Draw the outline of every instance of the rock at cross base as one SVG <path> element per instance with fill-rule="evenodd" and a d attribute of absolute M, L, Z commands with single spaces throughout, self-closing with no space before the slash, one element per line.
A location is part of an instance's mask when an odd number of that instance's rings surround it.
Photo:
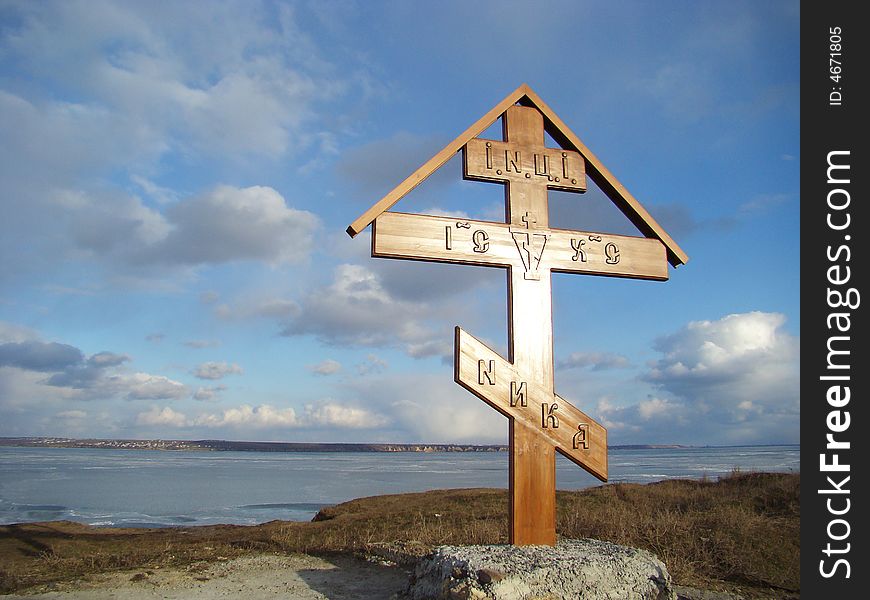
<path fill-rule="evenodd" d="M 444 546 L 419 561 L 405 594 L 411 600 L 520 600 L 543 599 L 551 600 L 572 599 L 595 600 L 673 600 L 677 597 L 673 590 L 670 576 L 664 564 L 648 551 L 590 539 L 562 539 L 554 546 Z"/>

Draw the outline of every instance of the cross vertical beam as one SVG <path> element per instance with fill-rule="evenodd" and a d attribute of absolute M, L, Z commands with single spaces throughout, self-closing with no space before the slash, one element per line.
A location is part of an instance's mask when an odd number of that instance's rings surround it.
<path fill-rule="evenodd" d="M 510 419 L 510 542 L 516 545 L 555 544 L 555 454 L 556 450 L 599 479 L 607 481 L 607 429 L 554 392 L 551 272 L 574 273 L 666 281 L 668 258 L 674 266 L 688 260 L 683 252 L 549 109 L 525 85 L 518 89 L 347 228 L 352 237 L 372 222 L 372 256 L 499 267 L 508 269 L 508 360 L 459 327 L 455 329 L 454 381 Z M 505 184 L 506 222 L 497 222 L 384 212 L 436 169 L 461 147 L 463 155 L 463 178 Z M 602 186 L 601 176 L 612 189 L 607 195 L 649 238 L 549 228 L 547 189 L 575 192 L 586 191 L 586 162 L 594 180 Z M 503 120 L 502 141 L 476 138 L 499 114 Z M 561 148 L 549 148 L 544 144 L 547 131 Z"/>
<path fill-rule="evenodd" d="M 509 429 L 509 482 L 510 514 L 509 535 L 510 543 L 516 545 L 555 545 L 555 448 L 535 430 L 511 418 Z M 543 265 L 537 279 L 527 279 L 522 268 L 508 269 L 508 311 L 509 331 L 508 342 L 509 360 L 521 371 L 535 377 L 535 384 L 544 387 L 548 396 L 554 392 L 551 286 L 550 269 Z M 534 253 L 533 230 L 548 228 L 547 186 L 535 181 L 524 182 L 515 180 L 507 182 L 505 189 L 508 218 L 512 231 L 526 229 L 527 252 Z M 504 140 L 526 146 L 544 146 L 544 130 L 542 114 L 532 108 L 512 106 L 505 112 L 503 120 Z M 523 242 L 523 233 L 516 237 L 518 248 Z"/>

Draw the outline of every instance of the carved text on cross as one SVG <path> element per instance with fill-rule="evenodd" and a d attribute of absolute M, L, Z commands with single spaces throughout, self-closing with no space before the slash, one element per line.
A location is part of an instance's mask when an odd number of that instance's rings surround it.
<path fill-rule="evenodd" d="M 454 379 L 461 385 L 505 416 L 538 433 L 568 458 L 597 477 L 607 479 L 606 445 L 606 429 L 558 395 L 550 392 L 535 374 L 523 371 L 467 332 L 458 327 L 454 330 L 456 354 Z"/>
<path fill-rule="evenodd" d="M 607 478 L 606 429 L 554 393 L 551 272 L 555 271 L 667 280 L 667 262 L 664 245 L 656 239 L 549 229 L 547 190 L 585 191 L 585 164 L 578 152 L 544 147 L 543 114 L 531 107 L 511 106 L 503 115 L 505 141 L 470 139 L 463 149 L 463 173 L 466 178 L 506 184 L 507 224 L 385 212 L 373 222 L 372 255 L 504 267 L 508 267 L 509 356 L 506 360 L 457 327 L 454 380 L 510 418 L 511 543 L 519 544 L 555 544 L 555 454 L 557 450 L 601 479 Z"/>
<path fill-rule="evenodd" d="M 526 228 L 531 229 L 535 228 L 536 224 L 537 224 L 537 220 L 533 213 L 527 212 L 522 216 L 522 221 L 526 224 Z"/>
<path fill-rule="evenodd" d="M 500 182 L 510 181 L 546 184 L 549 189 L 580 192 L 585 191 L 585 164 L 579 153 L 565 150 L 548 148 L 543 145 L 543 130 L 539 140 L 529 142 L 512 140 L 508 141 L 486 140 L 476 138 L 469 141 L 463 149 L 464 155 L 464 178 Z"/>

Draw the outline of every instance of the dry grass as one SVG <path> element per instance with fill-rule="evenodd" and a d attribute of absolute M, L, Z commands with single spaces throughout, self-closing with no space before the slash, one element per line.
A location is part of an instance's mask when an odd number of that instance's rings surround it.
<path fill-rule="evenodd" d="M 507 542 L 507 496 L 504 490 L 476 489 L 437 491 L 359 499 L 323 510 L 311 523 L 273 522 L 257 526 L 219 526 L 161 529 L 102 529 L 66 522 L 0 526 L 0 594 L 83 577 L 90 573 L 132 568 L 147 569 L 184 566 L 195 570 L 207 562 L 259 552 L 374 553 L 406 561 L 440 544 L 490 544 Z M 718 481 L 671 480 L 649 485 L 613 484 L 581 491 L 558 493 L 558 532 L 565 537 L 591 537 L 649 549 L 664 561 L 678 584 L 737 591 L 749 598 L 782 598 L 799 591 L 799 474 L 736 474 Z"/>
<path fill-rule="evenodd" d="M 676 582 L 697 587 L 719 587 L 720 583 L 741 588 L 745 594 L 751 593 L 780 598 L 799 591 L 799 565 L 800 481 L 798 474 L 735 474 L 717 481 L 670 480 L 644 486 L 632 484 L 607 485 L 581 493 L 559 495 L 558 531 L 569 537 L 591 537 L 648 549 L 663 559 Z"/>

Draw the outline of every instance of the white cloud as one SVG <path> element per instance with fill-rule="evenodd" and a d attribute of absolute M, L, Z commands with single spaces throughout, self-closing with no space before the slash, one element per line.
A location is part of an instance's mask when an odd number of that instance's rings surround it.
<path fill-rule="evenodd" d="M 126 390 L 126 398 L 133 400 L 150 400 L 179 399 L 188 395 L 188 389 L 184 384 L 163 376 L 144 373 L 136 373 L 129 375 L 116 375 L 108 377 L 110 384 Z"/>
<path fill-rule="evenodd" d="M 425 305 L 397 299 L 383 286 L 378 275 L 366 267 L 350 264 L 343 264 L 336 267 L 333 282 L 324 289 L 313 290 L 301 301 L 299 314 L 287 323 L 282 333 L 287 336 L 312 334 L 326 343 L 340 345 L 385 346 L 426 341 L 432 336 L 431 330 L 423 323 L 427 311 Z"/>
<path fill-rule="evenodd" d="M 212 428 L 233 427 L 242 426 L 256 428 L 287 427 L 296 427 L 299 423 L 296 412 L 293 408 L 278 409 L 270 405 L 262 405 L 255 407 L 246 404 L 240 406 L 227 409 L 220 413 L 203 414 L 191 421 L 194 425 Z"/>
<path fill-rule="evenodd" d="M 298 11 L 279 4 L 220 2 L 211 6 L 206 20 L 197 7 L 181 4 L 142 5 L 95 0 L 9 6 L 0 47 L 6 69 L 0 99 L 0 173 L 4 218 L 0 223 L 0 278 L 17 278 L 58 268 L 60 255 L 65 268 L 85 262 L 110 269 L 89 274 L 95 278 L 109 274 L 112 282 L 142 278 L 142 266 L 192 266 L 253 259 L 274 264 L 300 263 L 308 257 L 311 230 L 318 226 L 314 215 L 285 206 L 278 193 L 268 187 L 220 188 L 186 200 L 187 190 L 172 189 L 178 180 L 172 168 L 223 172 L 225 164 L 244 167 L 253 163 L 284 164 L 289 156 L 304 155 L 306 163 L 333 152 L 337 113 L 327 102 L 355 93 L 354 111 L 366 97 L 367 68 L 355 57 L 328 49 L 341 68 L 324 58 L 324 53 L 296 23 Z"/>
<path fill-rule="evenodd" d="M 111 262 L 117 268 L 165 266 L 192 266 L 240 261 L 261 261 L 272 264 L 297 264 L 308 260 L 314 235 L 320 226 L 319 220 L 313 213 L 288 207 L 283 197 L 272 188 L 260 186 L 242 188 L 220 185 L 204 193 L 181 200 L 166 208 L 164 213 L 144 205 L 140 199 L 121 195 L 90 195 L 80 192 L 63 191 L 54 195 L 54 211 L 59 219 L 68 223 L 71 238 L 81 258 Z"/>
<path fill-rule="evenodd" d="M 308 365 L 306 368 L 312 373 L 325 376 L 334 374 L 341 370 L 341 365 L 339 362 L 332 359 L 325 359 L 319 363 L 312 365 Z"/>
<path fill-rule="evenodd" d="M 640 418 L 646 422 L 654 418 L 669 418 L 671 413 L 678 408 L 675 403 L 666 399 L 656 398 L 649 398 L 638 403 L 637 407 Z"/>
<path fill-rule="evenodd" d="M 228 408 L 216 413 L 204 413 L 194 418 L 185 420 L 183 424 L 215 429 L 226 428 L 259 430 L 266 429 L 299 429 L 322 428 L 355 429 L 372 429 L 388 424 L 388 419 L 382 415 L 354 406 L 342 404 L 329 400 L 306 405 L 300 415 L 293 407 L 277 408 L 269 404 L 254 406 L 246 404 L 236 407 Z"/>
<path fill-rule="evenodd" d="M 13 404 L 29 400 L 39 404 L 63 399 L 89 401 L 124 397 L 132 400 L 180 399 L 188 394 L 186 385 L 163 376 L 140 372 L 130 373 L 125 371 L 124 364 L 132 360 L 129 355 L 105 351 L 99 352 L 87 357 L 80 349 L 70 345 L 56 342 L 44 342 L 38 339 L 25 339 L 20 342 L 8 342 L 0 345 L 0 396 L 7 392 Z M 16 328 L 7 328 L 14 332 Z M 28 335 L 37 335 L 28 331 Z"/>
<path fill-rule="evenodd" d="M 104 368 L 118 366 L 131 360 L 131 356 L 124 354 L 120 354 L 104 351 L 93 355 L 87 359 L 88 364 L 95 367 Z"/>
<path fill-rule="evenodd" d="M 692 322 L 678 332 L 657 340 L 655 348 L 665 356 L 654 364 L 647 378 L 666 387 L 678 384 L 667 375 L 671 373 L 678 373 L 680 381 L 695 380 L 709 382 L 725 376 L 754 376 L 764 378 L 769 375 L 780 375 L 784 369 L 791 369 L 796 366 L 797 340 L 782 329 L 785 321 L 784 315 L 777 313 L 755 312 L 728 315 L 716 321 L 702 321 Z"/>
<path fill-rule="evenodd" d="M 212 401 L 218 399 L 218 395 L 227 389 L 227 387 L 219 384 L 218 386 L 202 387 L 197 388 L 193 395 L 193 399 L 199 401 Z"/>
<path fill-rule="evenodd" d="M 316 404 L 305 406 L 303 420 L 308 426 L 335 427 L 350 429 L 368 429 L 382 426 L 390 422 L 385 416 L 373 413 L 361 408 L 337 404 L 327 401 Z"/>
<path fill-rule="evenodd" d="M 318 116 L 316 105 L 346 90 L 344 84 L 305 33 L 296 26 L 294 10 L 279 6 L 271 13 L 261 4 L 225 2 L 211 5 L 209 19 L 203 19 L 198 7 L 172 3 L 158 6 L 93 2 L 67 2 L 58 4 L 20 6 L 14 11 L 21 20 L 3 41 L 7 56 L 22 67 L 65 89 L 88 106 L 102 107 L 109 115 L 122 114 L 130 117 L 124 133 L 141 132 L 138 136 L 162 141 L 163 150 L 181 144 L 182 150 L 228 156 L 251 154 L 268 158 L 308 144 L 311 126 Z M 99 24 L 94 22 L 93 14 L 100 14 Z"/>
<path fill-rule="evenodd" d="M 757 312 L 730 314 L 717 320 L 691 322 L 675 333 L 658 339 L 654 347 L 661 355 L 641 378 L 657 388 L 657 394 L 633 404 L 620 404 L 608 398 L 600 399 L 595 413 L 609 429 L 620 434 L 622 441 L 673 443 L 720 444 L 797 442 L 799 432 L 799 340 L 784 330 L 785 317 L 781 314 Z"/>
<path fill-rule="evenodd" d="M 160 408 L 155 406 L 147 411 L 139 413 L 136 417 L 136 424 L 148 426 L 158 426 L 183 427 L 187 425 L 187 420 L 184 414 L 176 411 L 169 407 Z"/>
<path fill-rule="evenodd" d="M 217 380 L 232 374 L 239 374 L 243 373 L 243 369 L 238 365 L 234 363 L 218 362 L 205 362 L 197 366 L 192 372 L 194 376 L 200 379 Z"/>
<path fill-rule="evenodd" d="M 142 260 L 180 264 L 221 263 L 242 260 L 260 260 L 274 264 L 303 262 L 308 259 L 314 235 L 319 227 L 319 220 L 313 213 L 288 207 L 283 197 L 274 189 L 261 186 L 243 188 L 221 185 L 204 194 L 177 203 L 168 208 L 166 218 L 172 229 L 161 243 L 142 249 Z"/>
<path fill-rule="evenodd" d="M 493 311 L 491 293 L 498 293 L 498 307 L 503 306 L 504 270 L 429 264 L 407 261 L 371 261 L 365 265 L 347 263 L 338 265 L 329 284 L 309 291 L 298 300 L 295 312 L 283 321 L 281 334 L 285 336 L 312 335 L 323 343 L 338 346 L 355 346 L 400 349 L 413 358 L 441 357 L 447 363 L 452 360 L 453 326 L 476 315 L 484 326 L 494 324 L 503 327 L 498 310 Z M 457 276 L 451 278 L 449 268 Z M 463 288 L 460 284 L 467 281 L 468 285 Z"/>

